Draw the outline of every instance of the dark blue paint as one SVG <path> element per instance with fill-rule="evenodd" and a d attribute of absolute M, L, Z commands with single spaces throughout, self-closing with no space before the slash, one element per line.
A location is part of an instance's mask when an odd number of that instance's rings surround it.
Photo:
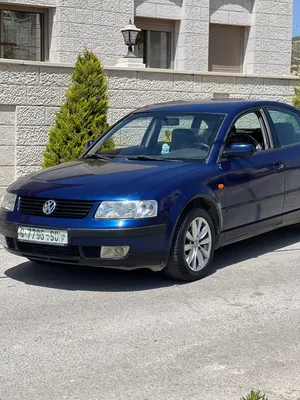
<path fill-rule="evenodd" d="M 255 150 L 255 149 L 253 145 L 251 144 L 232 144 L 229 149 L 228 148 L 227 154 L 229 158 L 239 158 L 244 157 L 242 158 L 254 156 Z"/>
<path fill-rule="evenodd" d="M 118 238 L 87 238 L 83 236 L 72 240 L 73 245 L 88 245 L 92 246 L 111 245 L 130 245 L 132 253 L 146 253 L 170 250 L 175 228 L 185 208 L 194 200 L 204 201 L 214 211 L 217 240 L 219 246 L 264 232 L 285 223 L 296 222 L 295 218 L 300 219 L 300 145 L 282 149 L 270 149 L 247 158 L 236 158 L 220 159 L 220 154 L 227 132 L 235 118 L 244 111 L 270 106 L 275 107 L 279 106 L 298 112 L 294 107 L 275 102 L 255 101 L 231 101 L 225 102 L 207 101 L 205 102 L 178 102 L 149 106 L 136 111 L 145 113 L 153 111 L 174 112 L 206 112 L 227 114 L 209 157 L 206 163 L 114 160 L 110 162 L 82 159 L 78 161 L 35 173 L 14 183 L 8 190 L 19 195 L 38 197 L 49 199 L 67 199 L 94 200 L 95 204 L 86 218 L 77 220 L 21 215 L 17 210 L 11 213 L 0 210 L 0 220 L 26 225 L 35 225 L 41 227 L 99 229 L 119 229 L 168 224 L 166 233 L 153 236 Z M 159 209 L 157 218 L 135 220 L 94 220 L 93 216 L 101 200 L 126 200 L 153 199 L 158 201 Z M 218 184 L 225 184 L 225 189 L 218 190 Z"/>

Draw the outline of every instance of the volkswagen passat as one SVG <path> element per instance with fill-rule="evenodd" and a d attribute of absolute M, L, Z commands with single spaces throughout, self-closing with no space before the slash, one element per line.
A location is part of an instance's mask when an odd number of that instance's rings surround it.
<path fill-rule="evenodd" d="M 155 271 L 163 270 L 173 278 L 190 281 L 202 278 L 211 270 L 214 252 L 217 248 L 300 220 L 300 121 L 299 110 L 281 103 L 261 101 L 207 101 L 203 102 L 176 102 L 150 106 L 131 113 L 113 126 L 94 143 L 90 143 L 79 161 L 40 171 L 17 181 L 6 192 L 1 202 L 0 227 L 4 247 L 10 252 L 38 262 L 42 261 L 127 269 L 149 268 Z M 104 153 L 103 146 L 108 139 L 113 139 L 115 149 Z"/>

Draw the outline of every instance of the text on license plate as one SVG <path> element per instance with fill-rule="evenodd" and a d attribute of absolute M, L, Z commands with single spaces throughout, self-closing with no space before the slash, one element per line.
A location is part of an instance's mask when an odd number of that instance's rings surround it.
<path fill-rule="evenodd" d="M 63 246 L 68 244 L 68 231 L 64 230 L 56 230 L 40 228 L 22 227 L 18 227 L 18 239 L 19 241 L 35 243 L 42 243 L 46 244 L 59 245 Z"/>

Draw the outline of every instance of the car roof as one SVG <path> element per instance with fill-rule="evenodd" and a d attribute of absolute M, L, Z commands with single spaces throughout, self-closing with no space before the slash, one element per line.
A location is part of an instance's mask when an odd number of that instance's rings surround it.
<path fill-rule="evenodd" d="M 287 104 L 279 102 L 273 101 L 238 99 L 230 99 L 208 99 L 202 100 L 184 101 L 186 100 L 178 101 L 172 101 L 168 102 L 149 105 L 135 110 L 135 112 L 201 112 L 220 113 L 227 114 L 235 110 L 237 111 L 241 111 L 253 108 L 267 106 L 283 106 L 293 108 Z"/>

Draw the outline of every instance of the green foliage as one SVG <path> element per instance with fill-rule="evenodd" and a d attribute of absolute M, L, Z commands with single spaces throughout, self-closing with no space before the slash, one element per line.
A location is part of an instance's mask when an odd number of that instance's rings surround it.
<path fill-rule="evenodd" d="M 263 395 L 260 391 L 256 392 L 252 391 L 251 392 L 247 397 L 244 397 L 240 400 L 268 400 L 268 399 L 264 393 Z"/>
<path fill-rule="evenodd" d="M 300 36 L 297 36 L 293 38 L 292 43 L 292 72 L 299 74 L 300 72 Z"/>
<path fill-rule="evenodd" d="M 300 109 L 300 86 L 297 88 L 296 86 L 295 91 L 295 96 L 293 98 L 293 105 L 298 108 Z"/>
<path fill-rule="evenodd" d="M 77 160 L 84 150 L 86 142 L 90 140 L 94 140 L 104 133 L 108 127 L 107 119 L 108 103 L 108 97 L 106 92 L 108 84 L 107 78 L 99 60 L 95 55 L 86 49 L 78 58 L 75 70 L 72 75 L 71 80 L 71 85 L 66 94 L 66 100 L 59 111 L 56 116 L 56 124 L 50 132 L 49 142 L 46 147 L 42 167 L 46 168 L 58 165 L 62 163 Z M 101 151 L 106 151 L 114 149 L 114 143 L 111 139 L 106 142 Z"/>

